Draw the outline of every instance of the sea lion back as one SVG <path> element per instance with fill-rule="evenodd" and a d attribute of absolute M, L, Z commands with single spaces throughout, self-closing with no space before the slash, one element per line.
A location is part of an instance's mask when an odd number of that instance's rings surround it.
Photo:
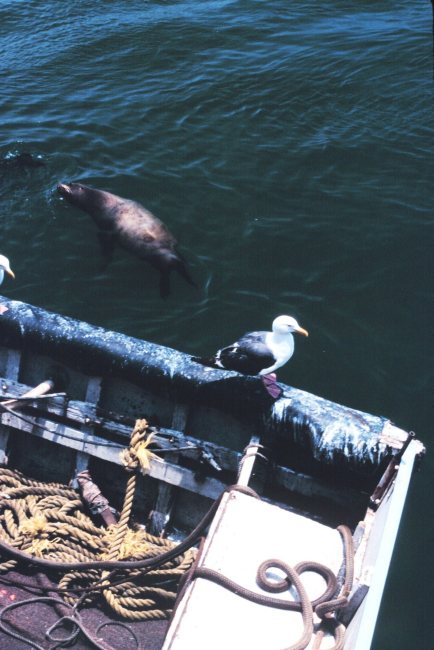
<path fill-rule="evenodd" d="M 134 201 L 125 200 L 118 206 L 115 224 L 115 229 L 119 238 L 119 244 L 124 248 L 134 254 L 144 259 L 153 253 L 153 249 L 174 249 L 177 243 L 176 239 L 170 232 L 164 223 L 141 205 Z"/>

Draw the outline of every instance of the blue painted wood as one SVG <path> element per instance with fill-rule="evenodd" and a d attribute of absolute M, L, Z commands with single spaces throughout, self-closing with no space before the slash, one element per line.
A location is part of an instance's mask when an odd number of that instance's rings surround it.
<path fill-rule="evenodd" d="M 375 522 L 370 537 L 364 560 L 364 565 L 374 567 L 371 584 L 365 598 L 348 628 L 344 650 L 369 650 L 371 645 L 392 556 L 405 502 L 407 496 L 416 458 L 421 452 L 421 445 L 420 441 L 413 441 L 409 446 L 402 458 L 392 491 L 386 497 L 376 514 Z"/>
<path fill-rule="evenodd" d="M 252 434 L 260 436 L 262 442 L 270 445 L 280 464 L 285 464 L 285 456 L 300 448 L 311 460 L 311 474 L 319 466 L 338 468 L 344 472 L 356 472 L 359 477 L 371 478 L 389 450 L 380 439 L 386 419 L 348 408 L 295 388 L 281 384 L 284 393 L 276 402 L 265 392 L 259 377 L 247 377 L 234 372 L 206 368 L 192 361 L 188 354 L 101 328 L 24 303 L 0 297 L 1 304 L 9 309 L 0 316 L 0 340 L 4 346 L 44 355 L 85 374 L 123 378 L 161 397 L 177 402 L 212 407 L 233 416 L 248 426 Z M 287 451 L 288 442 L 291 446 L 291 452 Z"/>

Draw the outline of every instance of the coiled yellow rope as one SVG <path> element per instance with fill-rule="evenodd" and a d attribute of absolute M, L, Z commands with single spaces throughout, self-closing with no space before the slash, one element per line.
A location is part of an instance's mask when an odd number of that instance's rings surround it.
<path fill-rule="evenodd" d="M 131 473 L 127 485 L 123 508 L 118 524 L 107 529 L 97 527 L 86 514 L 78 492 L 62 484 L 44 484 L 25 477 L 19 472 L 0 467 L 0 540 L 32 555 L 57 562 L 83 562 L 83 571 L 72 572 L 63 576 L 59 584 L 60 589 L 69 589 L 91 585 L 109 577 L 109 571 L 86 570 L 86 562 L 97 560 L 133 559 L 140 560 L 157 556 L 177 545 L 173 542 L 152 536 L 139 528 L 132 530 L 128 525 L 132 507 L 138 471 L 149 469 L 153 454 L 147 449 L 151 437 L 146 435 L 148 426 L 145 420 L 138 420 L 131 437 L 130 447 L 122 456 L 127 471 Z M 146 572 L 122 570 L 116 573 L 116 582 L 125 577 L 127 582 L 112 587 L 107 579 L 107 586 L 102 592 L 105 601 L 118 615 L 130 620 L 143 620 L 167 618 L 171 613 L 179 580 L 192 565 L 196 551 L 192 549 L 155 570 Z M 0 572 L 13 569 L 18 562 L 11 560 L 0 564 Z M 68 603 L 74 604 L 79 596 L 69 595 L 64 598 Z M 161 580 L 170 585 L 167 589 L 158 587 Z M 93 600 L 93 595 L 86 600 Z"/>

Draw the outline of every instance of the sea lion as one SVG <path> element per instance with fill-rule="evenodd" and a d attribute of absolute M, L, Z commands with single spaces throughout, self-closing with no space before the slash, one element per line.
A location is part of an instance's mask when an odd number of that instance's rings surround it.
<path fill-rule="evenodd" d="M 28 168 L 34 168 L 44 166 L 45 168 L 45 163 L 38 158 L 34 158 L 29 152 L 25 152 L 15 155 L 10 155 L 0 160 L 0 174 L 9 172 L 22 171 Z"/>
<path fill-rule="evenodd" d="M 102 253 L 107 262 L 112 259 L 115 245 L 117 244 L 138 258 L 146 261 L 160 271 L 160 294 L 162 298 L 167 298 L 170 292 L 170 274 L 172 270 L 178 271 L 190 285 L 197 286 L 186 269 L 186 260 L 176 249 L 177 242 L 163 222 L 137 202 L 123 198 L 105 191 L 94 189 L 79 183 L 59 183 L 57 187 L 58 193 L 73 205 L 87 212 L 94 220 L 99 229 L 98 234 Z"/>

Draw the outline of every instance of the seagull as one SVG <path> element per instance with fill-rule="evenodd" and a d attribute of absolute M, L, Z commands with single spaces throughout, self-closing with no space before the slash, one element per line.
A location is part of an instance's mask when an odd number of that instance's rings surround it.
<path fill-rule="evenodd" d="M 2 284 L 4 277 L 4 273 L 5 271 L 14 278 L 15 278 L 15 276 L 12 270 L 11 271 L 9 260 L 4 255 L 0 255 L 0 284 Z"/>
<path fill-rule="evenodd" d="M 276 376 L 273 372 L 281 367 L 292 357 L 294 350 L 294 339 L 291 332 L 297 332 L 308 337 L 308 332 L 300 326 L 294 318 L 286 315 L 278 316 L 273 322 L 271 332 L 259 331 L 247 333 L 235 343 L 218 351 L 214 357 L 202 358 L 192 357 L 192 361 L 213 368 L 237 371 L 245 375 L 259 375 L 268 393 L 276 400 L 283 392 L 276 385 Z"/>

